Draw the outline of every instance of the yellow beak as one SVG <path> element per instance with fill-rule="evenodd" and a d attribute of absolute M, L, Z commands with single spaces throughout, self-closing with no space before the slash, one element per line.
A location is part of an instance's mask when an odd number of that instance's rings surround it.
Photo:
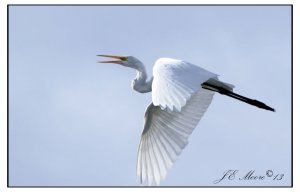
<path fill-rule="evenodd" d="M 98 63 L 106 63 L 121 64 L 123 60 L 124 61 L 128 60 L 128 57 L 123 56 L 119 56 L 105 55 L 96 55 L 98 56 L 110 58 L 119 59 L 117 60 L 101 61 L 98 61 Z"/>

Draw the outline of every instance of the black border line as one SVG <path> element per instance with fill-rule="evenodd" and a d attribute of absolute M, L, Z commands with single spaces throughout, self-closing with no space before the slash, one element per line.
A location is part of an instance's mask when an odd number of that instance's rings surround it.
<path fill-rule="evenodd" d="M 293 155 L 293 5 L 291 5 L 291 187 L 293 187 Z"/>
<path fill-rule="evenodd" d="M 8 4 L 8 6 L 157 6 L 197 6 L 237 6 L 277 6 L 291 6 L 294 4 L 182 4 L 178 3 L 180 4 Z"/>
<path fill-rule="evenodd" d="M 9 187 L 9 6 L 7 6 L 7 168 L 7 187 Z"/>
<path fill-rule="evenodd" d="M 7 188 L 293 188 L 293 173 L 294 175 L 293 168 L 293 4 L 7 4 Z M 9 183 L 9 8 L 14 6 L 42 6 L 40 7 L 49 6 L 83 6 L 81 7 L 88 6 L 242 6 L 240 7 L 249 6 L 287 6 L 291 7 L 291 67 L 291 185 L 289 186 L 228 186 L 223 186 L 219 185 L 215 186 L 158 186 L 99 186 L 10 186 Z"/>

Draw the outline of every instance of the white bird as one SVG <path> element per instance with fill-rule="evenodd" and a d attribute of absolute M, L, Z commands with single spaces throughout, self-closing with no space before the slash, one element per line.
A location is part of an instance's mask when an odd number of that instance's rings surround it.
<path fill-rule="evenodd" d="M 142 93 L 152 92 L 152 101 L 146 110 L 144 118 L 144 125 L 138 151 L 137 166 L 137 178 L 141 184 L 147 181 L 148 186 L 153 184 L 159 185 L 162 179 L 166 178 L 167 172 L 188 143 L 188 138 L 206 111 L 212 100 L 214 92 L 226 95 L 263 109 L 274 111 L 274 109 L 259 101 L 250 99 L 237 94 L 233 92 L 233 85 L 219 81 L 217 75 L 191 63 L 185 61 L 168 58 L 161 58 L 156 61 L 153 70 L 153 77 L 147 80 L 147 74 L 143 63 L 133 56 L 123 56 L 97 55 L 104 57 L 113 58 L 116 60 L 104 61 L 100 61 L 100 63 L 110 63 L 117 64 L 135 69 L 138 73 L 132 82 L 132 88 L 136 91 Z"/>

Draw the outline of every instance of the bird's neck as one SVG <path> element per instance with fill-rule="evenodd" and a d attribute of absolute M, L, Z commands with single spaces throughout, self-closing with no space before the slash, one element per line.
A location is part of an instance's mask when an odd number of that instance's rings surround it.
<path fill-rule="evenodd" d="M 151 92 L 152 90 L 152 82 L 153 78 L 147 81 L 147 74 L 144 66 L 141 62 L 141 65 L 136 68 L 137 74 L 135 78 L 133 79 L 132 84 L 133 89 L 138 92 L 143 93 Z"/>

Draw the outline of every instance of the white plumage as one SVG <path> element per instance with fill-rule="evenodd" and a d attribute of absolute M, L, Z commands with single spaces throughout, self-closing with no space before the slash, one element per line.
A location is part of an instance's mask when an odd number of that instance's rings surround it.
<path fill-rule="evenodd" d="M 207 90 L 201 88 L 201 84 L 211 78 L 216 78 L 216 75 L 190 63 L 178 60 L 167 58 L 162 58 L 156 61 L 153 70 L 152 97 L 152 102 L 148 107 L 145 113 L 145 119 L 144 128 L 138 152 L 137 175 L 142 184 L 146 180 L 149 186 L 155 181 L 155 184 L 159 185 L 161 180 L 165 178 L 167 171 L 172 165 L 188 143 L 188 138 L 198 123 L 211 102 L 214 94 L 214 92 Z"/>
<path fill-rule="evenodd" d="M 161 58 L 156 61 L 153 70 L 152 97 L 152 101 L 155 106 L 159 106 L 163 109 L 167 108 L 173 112 L 174 108 L 180 111 L 181 107 L 185 106 L 187 100 L 189 100 L 192 95 L 199 91 L 201 84 L 211 78 L 217 78 L 217 75 L 197 66 L 184 61 L 167 58 Z"/>
<path fill-rule="evenodd" d="M 144 118 L 144 126 L 138 151 L 137 166 L 137 179 L 142 183 L 146 182 L 150 185 L 154 184 L 159 185 L 162 179 L 166 177 L 168 171 L 187 144 L 189 137 L 206 111 L 212 100 L 215 92 L 229 96 L 255 106 L 268 110 L 275 111 L 274 109 L 261 102 L 244 97 L 233 92 L 233 85 L 218 80 L 218 75 L 185 61 L 168 58 L 162 58 L 157 60 L 153 69 L 153 77 L 147 81 L 147 75 L 144 65 L 139 60 L 131 56 L 124 57 L 120 56 L 98 55 L 100 56 L 118 59 L 119 60 L 103 61 L 100 63 L 110 63 L 119 64 L 123 66 L 133 68 L 137 70 L 137 76 L 133 79 L 132 84 L 133 89 L 141 93 L 152 92 L 152 101 L 146 110 Z"/>
<path fill-rule="evenodd" d="M 213 98 L 214 92 L 207 90 L 201 88 L 197 93 L 191 96 L 191 98 L 187 101 L 186 105 L 182 107 L 180 112 L 176 111 L 163 110 L 161 107 L 155 106 L 151 103 L 146 110 L 144 128 L 141 139 L 138 152 L 137 175 L 141 183 L 147 180 L 148 184 L 149 185 L 153 184 L 153 179 L 158 186 L 161 180 L 165 178 L 167 171 L 172 165 L 188 143 L 188 138 L 196 126 L 207 109 Z"/>

